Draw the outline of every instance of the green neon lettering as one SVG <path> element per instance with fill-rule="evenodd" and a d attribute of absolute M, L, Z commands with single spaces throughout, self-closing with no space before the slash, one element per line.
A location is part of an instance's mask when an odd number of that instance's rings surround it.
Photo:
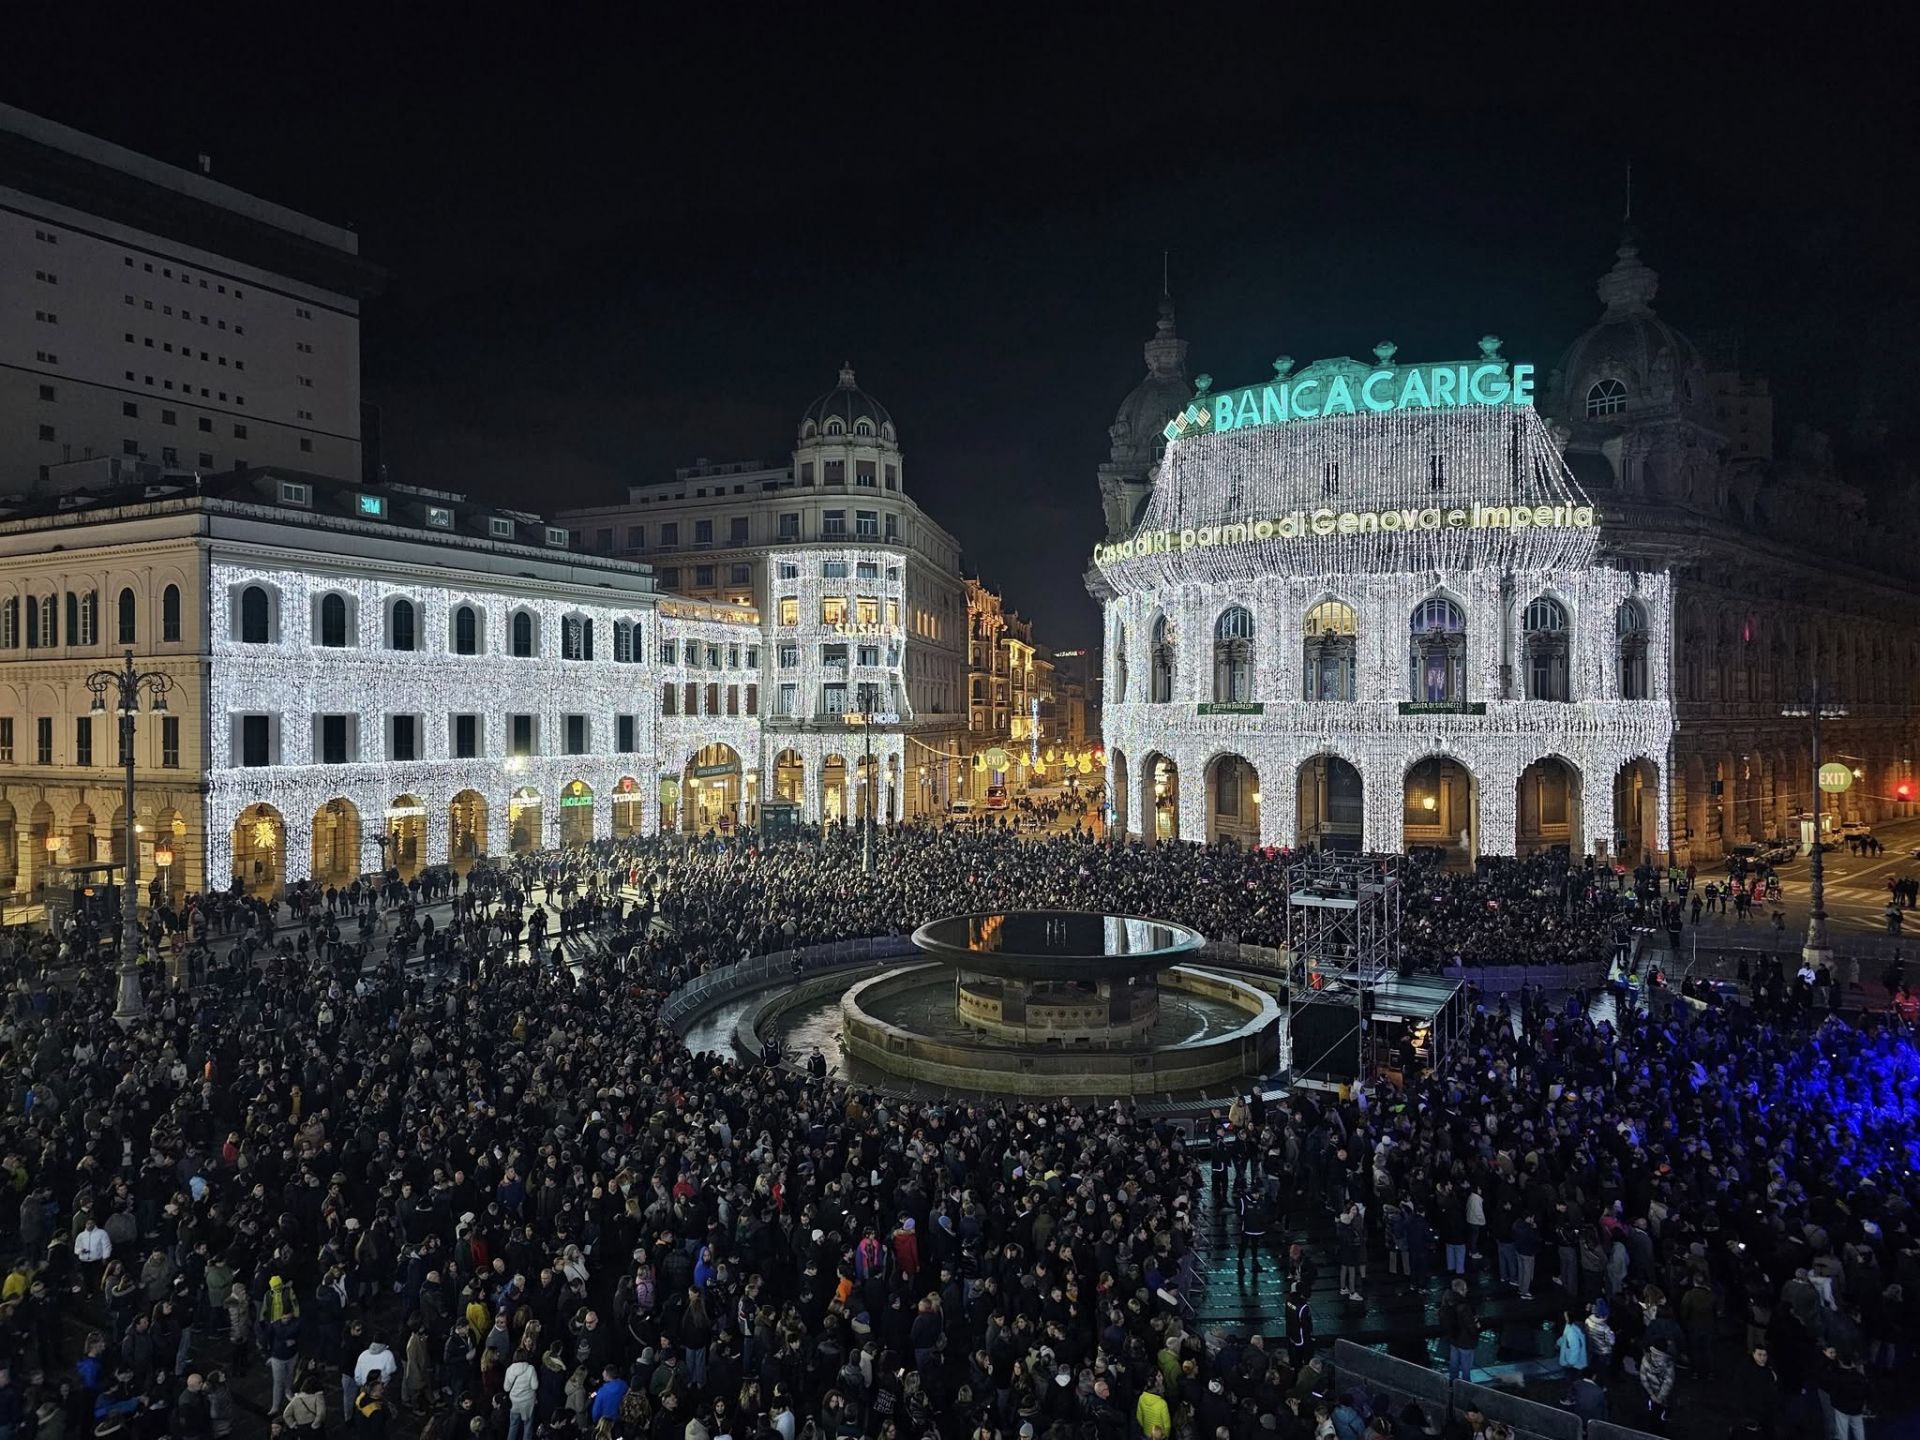
<path fill-rule="evenodd" d="M 1497 387 L 1490 387 L 1485 383 L 1489 377 L 1502 377 L 1502 367 L 1496 362 L 1476 367 L 1472 373 L 1469 392 L 1476 403 L 1491 405 L 1505 401 L 1510 389 L 1504 378 L 1498 378 Z"/>
<path fill-rule="evenodd" d="M 1430 408 L 1432 403 L 1427 390 L 1423 373 L 1417 369 L 1406 371 L 1405 379 L 1398 403 L 1400 408 Z"/>
<path fill-rule="evenodd" d="M 1321 408 L 1321 415 L 1345 414 L 1350 415 L 1355 414 L 1355 407 L 1348 381 L 1345 376 L 1335 376 L 1329 384 L 1327 397 Z"/>
<path fill-rule="evenodd" d="M 1302 399 L 1309 391 L 1318 388 L 1320 382 L 1312 377 L 1302 380 L 1292 388 L 1291 407 L 1295 416 L 1299 418 L 1317 418 L 1321 412 L 1318 408 L 1308 409 L 1302 404 Z"/>
<path fill-rule="evenodd" d="M 1243 428 L 1261 423 L 1260 401 L 1253 391 L 1249 390 L 1241 393 L 1239 406 L 1235 421 L 1235 428 Z"/>
<path fill-rule="evenodd" d="M 1287 418 L 1284 387 L 1265 386 L 1262 392 L 1260 421 L 1264 424 L 1284 423 Z"/>
<path fill-rule="evenodd" d="M 1322 536 L 1333 534 L 1338 522 L 1337 514 L 1328 508 L 1314 511 L 1311 518 L 1312 533 Z"/>
<path fill-rule="evenodd" d="M 1449 367 L 1436 367 L 1432 374 L 1432 402 L 1435 407 L 1451 407 L 1459 404 L 1460 400 L 1456 398 L 1455 383 L 1455 372 Z"/>
<path fill-rule="evenodd" d="M 1534 382 L 1534 365 L 1530 363 L 1516 363 L 1511 367 L 1512 387 L 1512 403 L 1518 406 L 1531 406 L 1533 402 Z"/>
<path fill-rule="evenodd" d="M 1391 411 L 1394 407 L 1394 403 L 1390 395 L 1375 396 L 1375 386 L 1384 382 L 1390 384 L 1394 373 L 1389 370 L 1376 370 L 1368 375 L 1362 385 L 1362 401 L 1369 410 L 1377 412 Z"/>

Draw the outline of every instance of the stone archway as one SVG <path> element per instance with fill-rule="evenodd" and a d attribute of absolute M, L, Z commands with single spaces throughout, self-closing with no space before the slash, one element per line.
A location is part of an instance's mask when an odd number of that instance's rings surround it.
<path fill-rule="evenodd" d="M 1581 779 L 1578 770 L 1561 756 L 1545 756 L 1528 765 L 1518 779 L 1516 793 L 1516 855 L 1522 857 L 1564 847 L 1570 859 L 1585 853 L 1580 810 Z"/>
<path fill-rule="evenodd" d="M 423 869 L 427 861 L 427 841 L 426 808 L 418 797 L 412 794 L 404 794 L 395 798 L 387 807 L 383 860 L 386 868 L 398 872 L 402 880 L 411 880 Z"/>
<path fill-rule="evenodd" d="M 1257 769 L 1242 756 L 1231 752 L 1215 756 L 1207 767 L 1206 786 L 1208 844 L 1228 840 L 1251 849 L 1261 843 L 1260 806 L 1261 802 L 1260 779 Z"/>
<path fill-rule="evenodd" d="M 1297 842 L 1300 846 L 1328 850 L 1356 851 L 1361 849 L 1364 829 L 1364 785 L 1359 771 L 1352 763 L 1337 755 L 1323 753 L 1309 757 L 1299 765 L 1297 779 Z"/>
<path fill-rule="evenodd" d="M 1150 844 L 1180 839 L 1180 777 L 1177 764 L 1168 756 L 1155 752 L 1149 754 L 1143 763 L 1143 836 Z"/>
<path fill-rule="evenodd" d="M 713 742 L 698 750 L 683 769 L 682 784 L 684 828 L 695 834 L 732 834 L 740 820 L 743 782 L 743 763 L 739 752 L 725 742 Z"/>
<path fill-rule="evenodd" d="M 15 888 L 19 874 L 18 827 L 17 815 L 13 805 L 8 801 L 0 798 L 0 895 L 11 893 Z"/>
<path fill-rule="evenodd" d="M 845 823 L 850 817 L 851 792 L 850 785 L 851 775 L 845 759 L 836 753 L 824 756 L 821 765 L 821 808 L 820 819 L 822 823 Z"/>
<path fill-rule="evenodd" d="M 286 824 L 281 812 L 271 805 L 261 802 L 246 807 L 235 820 L 232 835 L 232 855 L 233 875 L 248 895 L 264 899 L 279 896 L 284 889 Z"/>
<path fill-rule="evenodd" d="M 772 789 L 774 799 L 805 807 L 805 763 L 800 753 L 791 747 L 780 751 L 774 758 L 772 770 Z"/>
<path fill-rule="evenodd" d="M 644 796 L 637 776 L 621 776 L 615 783 L 611 805 L 611 834 L 615 839 L 639 835 L 642 829 Z"/>
<path fill-rule="evenodd" d="M 62 843 L 55 827 L 55 817 L 51 805 L 43 799 L 36 802 L 29 814 L 28 870 L 24 878 L 26 883 L 20 887 L 27 894 L 44 887 L 57 861 L 57 851 Z"/>
<path fill-rule="evenodd" d="M 1626 762 L 1615 775 L 1613 782 L 1612 842 L 1618 862 L 1632 868 L 1645 863 L 1659 863 L 1663 855 L 1659 830 L 1659 769 L 1650 758 L 1642 756 Z"/>
<path fill-rule="evenodd" d="M 575 778 L 562 785 L 559 796 L 558 844 L 564 848 L 591 845 L 595 834 L 595 809 L 597 797 L 592 787 L 582 779 Z"/>
<path fill-rule="evenodd" d="M 69 816 L 65 848 L 67 863 L 75 865 L 93 864 L 98 857 L 96 818 L 90 806 L 82 803 L 75 806 Z"/>
<path fill-rule="evenodd" d="M 449 804 L 449 862 L 458 873 L 465 874 L 475 862 L 488 854 L 488 829 L 489 807 L 485 798 L 479 791 L 467 789 L 456 793 Z"/>
<path fill-rule="evenodd" d="M 1111 824 L 1110 829 L 1112 835 L 1124 840 L 1136 830 L 1128 813 L 1129 786 L 1128 762 L 1124 752 L 1116 748 L 1110 755 L 1110 769 L 1113 792 L 1110 797 Z"/>
<path fill-rule="evenodd" d="M 538 790 L 530 786 L 522 786 L 513 791 L 509 799 L 508 819 L 509 829 L 509 854 L 527 854 L 543 847 L 544 812 L 542 798 Z"/>
<path fill-rule="evenodd" d="M 310 875 L 314 883 L 323 889 L 349 886 L 362 872 L 362 822 L 358 807 L 345 797 L 337 797 L 322 804 L 313 817 Z"/>
<path fill-rule="evenodd" d="M 1684 767 L 1684 837 L 1690 862 L 1696 862 L 1704 851 L 1708 818 L 1709 789 L 1705 759 L 1697 752 L 1686 756 Z"/>
<path fill-rule="evenodd" d="M 1447 864 L 1471 867 L 1479 849 L 1478 781 L 1469 768 L 1453 757 L 1434 755 L 1414 762 L 1405 773 L 1403 807 L 1403 844 L 1406 849 L 1422 848 L 1436 851 Z"/>

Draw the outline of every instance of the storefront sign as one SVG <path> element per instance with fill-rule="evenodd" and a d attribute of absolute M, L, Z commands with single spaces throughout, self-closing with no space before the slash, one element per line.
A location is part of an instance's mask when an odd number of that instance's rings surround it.
<path fill-rule="evenodd" d="M 1374 511 L 1298 510 L 1282 516 L 1185 529 L 1144 531 L 1115 545 L 1097 546 L 1093 558 L 1097 565 L 1209 547 L 1261 541 L 1463 529 L 1490 529 L 1516 532 L 1533 528 L 1595 528 L 1599 518 L 1591 505 L 1484 505 L 1475 503 L 1467 507 L 1412 507 Z"/>
<path fill-rule="evenodd" d="M 559 805 L 563 808 L 592 808 L 595 798 L 591 792 L 584 793 L 571 793 L 563 794 L 559 800 Z"/>
<path fill-rule="evenodd" d="M 1837 762 L 1826 762 L 1820 768 L 1818 774 L 1818 782 L 1820 790 L 1830 793 L 1842 793 L 1850 789 L 1855 780 L 1851 770 L 1847 765 Z"/>
<path fill-rule="evenodd" d="M 709 778 L 739 774 L 742 766 L 738 760 L 733 762 L 696 766 L 690 771 L 694 778 Z"/>
<path fill-rule="evenodd" d="M 1433 715 L 1484 715 L 1487 709 L 1485 702 L 1451 701 L 1408 701 L 1398 703 L 1398 713 L 1404 716 Z"/>
<path fill-rule="evenodd" d="M 658 800 L 662 805 L 671 806 L 678 804 L 680 789 L 680 782 L 677 778 L 669 777 L 661 777 L 658 782 Z"/>
<path fill-rule="evenodd" d="M 890 637 L 899 635 L 899 626 L 872 622 L 843 621 L 832 624 L 829 628 L 835 633 L 841 635 Z"/>
<path fill-rule="evenodd" d="M 899 712 L 883 711 L 874 712 L 846 712 L 843 716 L 844 723 L 851 727 L 870 726 L 882 727 L 897 726 L 900 722 Z"/>
<path fill-rule="evenodd" d="M 1350 361 L 1317 362 L 1295 376 L 1279 378 L 1268 384 L 1201 396 L 1165 427 L 1166 438 L 1173 441 L 1194 433 L 1213 433 L 1331 417 L 1468 407 L 1532 406 L 1534 366 L 1486 358 L 1478 363 L 1385 367 L 1370 370 Z"/>
<path fill-rule="evenodd" d="M 1197 713 L 1202 716 L 1211 715 L 1264 715 L 1264 702 L 1200 702 L 1197 706 Z"/>

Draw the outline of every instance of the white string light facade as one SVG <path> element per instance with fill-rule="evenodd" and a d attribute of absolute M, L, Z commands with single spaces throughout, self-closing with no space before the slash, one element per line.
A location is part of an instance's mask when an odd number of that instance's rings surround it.
<path fill-rule="evenodd" d="M 1183 436 L 1171 442 L 1132 543 L 1102 548 L 1094 560 L 1105 587 L 1105 722 L 1110 794 L 1129 833 L 1154 833 L 1155 756 L 1175 765 L 1177 834 L 1207 839 L 1213 761 L 1230 754 L 1254 767 L 1262 843 L 1297 843 L 1299 770 L 1318 755 L 1350 762 L 1362 780 L 1362 845 L 1369 850 L 1401 850 L 1408 772 L 1428 757 L 1450 760 L 1469 774 L 1473 795 L 1472 846 L 1481 854 L 1513 854 L 1519 839 L 1519 781 L 1532 764 L 1555 756 L 1572 768 L 1574 852 L 1618 845 L 1613 787 L 1623 768 L 1643 759 L 1653 767 L 1659 846 L 1669 838 L 1671 584 L 1665 572 L 1629 571 L 1605 563 L 1598 517 L 1535 411 L 1522 405 L 1380 413 Z M 1307 699 L 1307 615 L 1328 600 L 1350 608 L 1353 620 L 1351 698 Z M 1454 651 L 1461 677 L 1433 704 L 1413 656 L 1415 613 L 1434 599 L 1461 622 Z M 1217 684 L 1215 625 L 1235 605 L 1253 615 L 1251 683 L 1241 703 Z M 1529 697 L 1529 606 L 1564 626 L 1551 637 L 1565 679 L 1552 682 L 1564 700 Z M 1173 673 L 1156 675 L 1156 633 L 1169 641 Z"/>

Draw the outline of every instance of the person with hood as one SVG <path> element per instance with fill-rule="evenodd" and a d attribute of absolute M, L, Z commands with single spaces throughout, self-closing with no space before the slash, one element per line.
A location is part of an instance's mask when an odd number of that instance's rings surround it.
<path fill-rule="evenodd" d="M 1664 1434 L 1671 1408 L 1676 1376 L 1674 1361 L 1660 1340 L 1656 1338 L 1648 1343 L 1639 1361 L 1639 1379 L 1647 1401 L 1647 1428 L 1657 1434 Z"/>
<path fill-rule="evenodd" d="M 1562 1370 L 1571 1376 L 1578 1376 L 1586 1371 L 1588 1362 L 1587 1337 L 1584 1327 L 1574 1319 L 1570 1311 L 1564 1311 L 1563 1324 L 1557 1346 L 1558 1360 Z"/>

